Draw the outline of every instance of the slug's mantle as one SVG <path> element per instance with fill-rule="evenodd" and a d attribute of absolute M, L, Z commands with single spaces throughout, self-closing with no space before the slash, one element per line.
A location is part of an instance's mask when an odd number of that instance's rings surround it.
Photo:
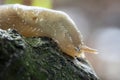
<path fill-rule="evenodd" d="M 80 32 L 73 21 L 72 20 L 66 13 L 60 11 L 56 11 L 54 10 L 37 7 L 27 6 L 16 4 L 12 4 L 14 5 L 4 5 L 0 6 L 0 28 L 5 30 L 9 28 L 16 29 L 18 32 L 26 37 L 35 37 L 44 36 L 52 38 L 53 40 L 57 42 L 58 46 L 62 49 L 62 51 L 71 56 L 74 58 L 75 57 L 80 57 L 84 52 L 95 53 L 96 51 L 92 49 L 85 46 L 82 40 Z"/>

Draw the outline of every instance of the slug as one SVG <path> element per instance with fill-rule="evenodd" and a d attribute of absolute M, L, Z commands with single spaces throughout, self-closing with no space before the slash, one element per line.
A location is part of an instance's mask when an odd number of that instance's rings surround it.
<path fill-rule="evenodd" d="M 73 21 L 72 20 L 67 14 L 61 11 L 57 11 L 55 10 L 38 7 L 28 6 L 17 4 L 12 4 L 10 5 L 1 5 L 0 8 L 0 28 L 5 30 L 9 28 L 15 29 L 21 34 L 26 37 L 36 37 L 45 36 L 51 38 L 56 42 L 63 52 L 70 56 L 74 58 L 77 57 L 84 57 L 81 55 L 84 55 L 84 52 L 91 53 L 96 53 L 96 50 L 90 48 L 86 46 L 85 45 L 82 40 L 82 37 L 80 32 Z"/>

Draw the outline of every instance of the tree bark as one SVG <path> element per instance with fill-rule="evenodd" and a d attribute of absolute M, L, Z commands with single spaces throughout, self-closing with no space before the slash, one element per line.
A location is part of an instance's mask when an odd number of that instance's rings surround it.
<path fill-rule="evenodd" d="M 11 29 L 5 30 L 1 30 L 0 28 L 0 80 L 99 80 L 99 79 L 92 68 L 87 60 L 82 58 L 78 58 L 74 59 L 67 55 L 63 53 L 56 43 L 51 39 L 46 37 L 34 37 L 28 38 L 24 37 L 17 32 L 17 31 Z"/>

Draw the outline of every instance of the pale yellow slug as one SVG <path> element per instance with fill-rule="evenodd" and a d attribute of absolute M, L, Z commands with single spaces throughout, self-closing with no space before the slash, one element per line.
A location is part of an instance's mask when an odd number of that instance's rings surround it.
<path fill-rule="evenodd" d="M 27 37 L 35 37 L 44 36 L 52 38 L 53 40 L 57 42 L 58 45 L 61 49 L 64 52 L 68 55 L 74 57 L 72 58 L 78 57 L 82 57 L 81 55 L 85 53 L 83 52 L 93 53 L 97 52 L 93 49 L 86 47 L 83 42 L 82 39 L 80 32 L 73 21 L 72 20 L 66 13 L 59 11 L 48 9 L 37 7 L 30 6 L 26 6 L 18 4 L 14 4 L 12 5 L 1 5 L 0 8 L 0 28 L 2 29 L 6 29 L 11 28 L 15 29 L 24 36 Z"/>

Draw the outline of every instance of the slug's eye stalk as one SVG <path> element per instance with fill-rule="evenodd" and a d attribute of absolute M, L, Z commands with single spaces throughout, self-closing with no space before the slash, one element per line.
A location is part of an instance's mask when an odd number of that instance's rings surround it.
<path fill-rule="evenodd" d="M 97 50 L 91 48 L 86 46 L 82 46 L 81 51 L 83 51 L 85 53 L 90 53 L 97 54 L 98 53 Z"/>
<path fill-rule="evenodd" d="M 82 45 L 81 47 L 79 46 L 74 49 L 79 53 L 75 55 L 77 56 L 74 57 L 80 57 L 85 58 L 84 52 L 85 53 L 90 53 L 97 54 L 98 53 L 97 50 L 90 48 L 86 46 L 84 46 Z"/>

